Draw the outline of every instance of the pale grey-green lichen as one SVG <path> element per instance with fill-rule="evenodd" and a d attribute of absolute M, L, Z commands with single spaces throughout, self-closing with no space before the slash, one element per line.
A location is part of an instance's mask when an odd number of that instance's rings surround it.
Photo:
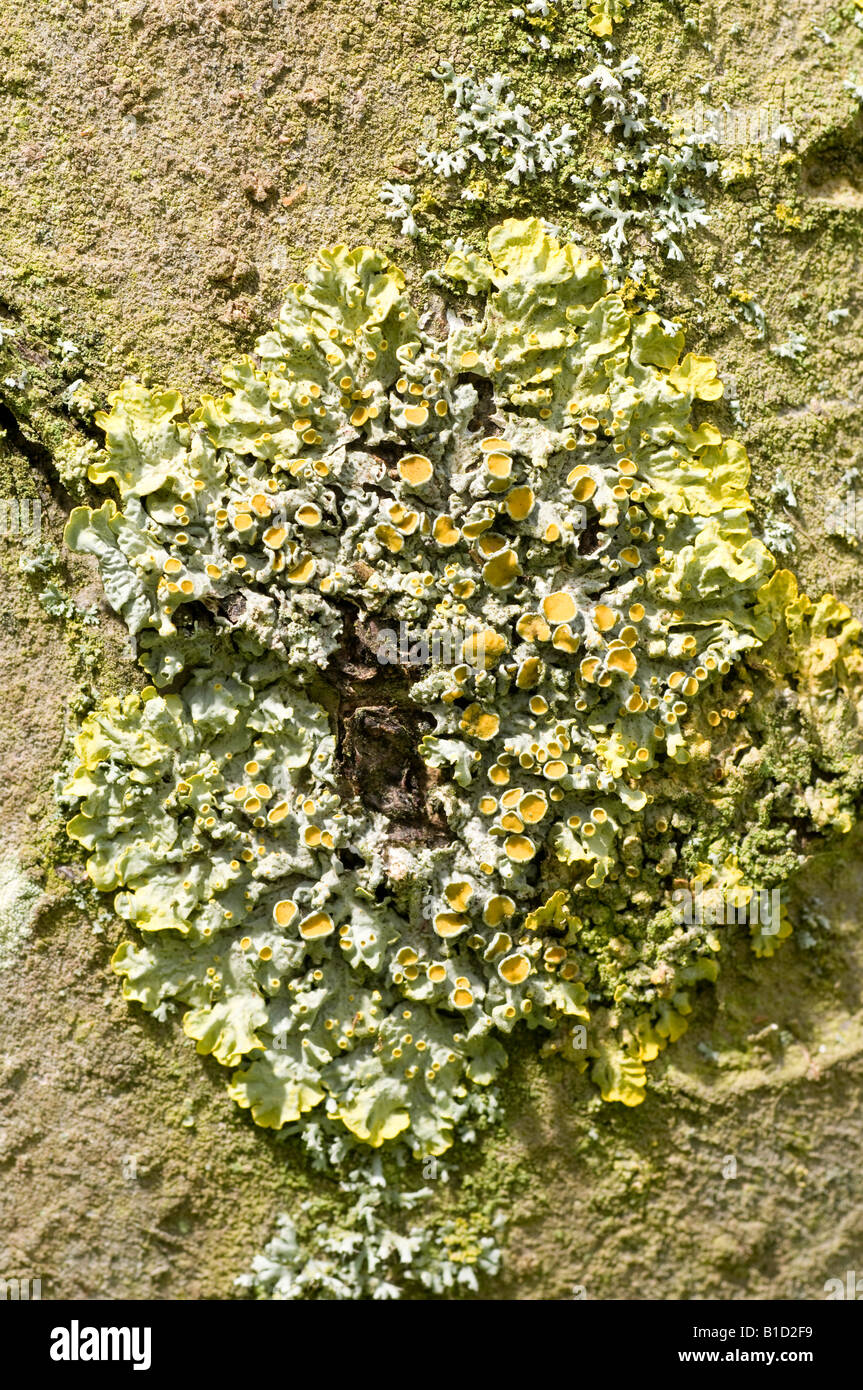
<path fill-rule="evenodd" d="M 14 858 L 7 856 L 0 860 L 0 971 L 8 969 L 19 961 L 27 946 L 31 933 L 33 909 L 40 896 L 40 889 L 25 876 Z"/>
<path fill-rule="evenodd" d="M 709 124 L 693 130 L 693 111 L 666 119 L 650 109 L 647 98 L 636 85 L 643 75 L 639 59 L 633 53 L 618 61 L 614 46 L 609 42 L 590 49 L 583 45 L 577 50 L 595 65 L 576 82 L 576 101 L 593 110 L 613 144 L 610 162 L 604 167 L 595 164 L 587 176 L 564 172 L 579 152 L 578 132 L 566 121 L 557 132 L 547 122 L 538 127 L 530 108 L 517 100 L 504 75 L 495 72 L 487 79 L 457 72 L 450 62 L 434 72 L 455 112 L 456 126 L 450 145 L 418 145 L 417 158 L 420 170 L 442 180 L 459 180 L 461 201 L 481 201 L 488 190 L 487 178 L 496 174 L 512 186 L 550 176 L 572 184 L 583 195 L 578 210 L 601 227 L 599 241 L 615 265 L 622 264 L 633 232 L 640 229 L 639 249 L 644 254 L 657 247 L 666 260 L 683 260 L 681 244 L 693 229 L 710 221 L 704 202 L 693 185 L 718 173 L 719 164 L 715 157 L 716 132 Z M 387 206 L 386 216 L 399 224 L 403 235 L 419 236 L 417 189 L 410 185 L 385 183 L 379 196 Z M 632 274 L 643 274 L 644 260 L 632 260 Z"/>
<path fill-rule="evenodd" d="M 404 1291 L 426 1296 L 478 1291 L 480 1278 L 498 1274 L 502 1257 L 494 1236 L 481 1232 L 478 1222 L 459 1218 L 440 1218 L 422 1226 L 399 1214 L 412 1212 L 431 1196 L 431 1188 L 403 1191 L 388 1187 L 378 1166 L 366 1171 L 354 1170 L 338 1185 L 345 1201 L 342 1212 L 335 1218 L 325 1204 L 312 1198 L 302 1204 L 296 1221 L 286 1214 L 279 1217 L 276 1232 L 262 1254 L 254 1257 L 250 1271 L 238 1277 L 235 1284 L 257 1298 L 272 1300 L 389 1300 L 401 1298 Z"/>

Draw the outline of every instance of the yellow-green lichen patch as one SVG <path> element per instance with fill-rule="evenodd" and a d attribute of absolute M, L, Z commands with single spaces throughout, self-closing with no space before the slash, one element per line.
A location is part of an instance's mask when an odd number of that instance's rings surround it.
<path fill-rule="evenodd" d="M 226 392 L 186 415 L 177 394 L 126 383 L 103 420 L 108 449 L 90 468 L 91 481 L 117 486 L 121 500 L 72 514 L 68 542 L 98 557 L 110 601 L 138 638 L 141 662 L 155 684 L 124 700 L 108 700 L 84 722 L 66 795 L 80 805 L 69 832 L 89 850 L 88 872 L 145 940 L 125 942 L 114 959 L 127 996 L 160 1015 L 179 1000 L 188 1036 L 234 1072 L 230 1093 L 265 1128 L 314 1120 L 374 1147 L 403 1136 L 417 1155 L 442 1153 L 507 1059 L 500 1040 L 519 1023 L 553 1033 L 552 1044 L 587 1065 L 606 1099 L 635 1104 L 644 1096 L 645 1064 L 685 1026 L 691 988 L 715 977 L 719 941 L 708 923 L 685 929 L 670 914 L 676 854 L 660 804 L 691 794 L 712 751 L 707 710 L 730 702 L 745 661 L 786 621 L 801 633 L 795 666 L 823 688 L 836 615 L 785 592 L 766 547 L 750 533 L 747 456 L 704 413 L 721 392 L 713 361 L 684 351 L 683 337 L 609 286 L 600 263 L 531 222 L 508 221 L 490 233 L 487 257 L 458 251 L 445 269 L 480 305 L 440 342 L 421 329 L 399 272 L 373 249 L 327 248 L 290 293 L 273 330 L 223 373 Z M 336 657 L 363 624 L 409 630 L 408 646 L 377 645 L 380 665 L 415 665 L 409 698 L 429 729 L 414 749 L 432 772 L 423 809 L 439 830 L 393 841 L 391 820 L 345 773 L 346 742 L 322 692 L 342 680 Z M 711 884 L 723 864 L 736 894 L 761 887 L 735 871 L 733 831 L 684 860 L 690 884 Z M 855 633 L 845 628 L 841 653 L 856 680 Z M 638 845 L 653 836 L 658 853 L 646 863 Z"/>

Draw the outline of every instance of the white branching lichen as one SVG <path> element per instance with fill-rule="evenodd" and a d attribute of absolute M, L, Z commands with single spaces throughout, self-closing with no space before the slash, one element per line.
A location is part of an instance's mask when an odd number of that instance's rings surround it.
<path fill-rule="evenodd" d="M 514 185 L 556 170 L 562 161 L 574 153 L 575 130 L 566 123 L 556 135 L 548 122 L 538 129 L 533 127 L 530 109 L 517 101 L 504 76 L 496 72 L 487 80 L 477 79 L 472 73 L 458 74 L 451 63 L 445 63 L 433 75 L 441 83 L 456 112 L 456 139 L 452 149 L 431 149 L 424 143 L 417 150 L 420 166 L 445 179 L 461 175 L 477 164 L 505 165 L 504 179 Z"/>
<path fill-rule="evenodd" d="M 278 1218 L 277 1231 L 262 1254 L 253 1258 L 251 1270 L 234 1281 L 255 1298 L 273 1300 L 398 1300 L 405 1291 L 441 1296 L 461 1291 L 478 1292 L 480 1277 L 497 1275 L 502 1256 L 494 1235 L 482 1234 L 475 1220 L 437 1218 L 422 1226 L 400 1216 L 412 1212 L 430 1199 L 433 1189 L 397 1190 L 387 1186 L 379 1163 L 372 1162 L 366 1169 L 355 1169 L 338 1185 L 343 1207 L 335 1217 L 322 1201 L 308 1200 L 301 1205 L 298 1222 L 286 1214 Z"/>
<path fill-rule="evenodd" d="M 636 86 L 642 75 L 639 59 L 633 53 L 612 67 L 613 45 L 605 44 L 607 62 L 601 62 L 577 84 L 586 106 L 600 109 L 605 135 L 617 137 L 611 165 L 608 169 L 596 168 L 589 179 L 574 175 L 571 183 L 586 195 L 578 207 L 591 220 L 608 224 L 599 237 L 616 265 L 623 261 L 631 230 L 638 225 L 668 260 L 683 260 L 682 242 L 695 227 L 706 225 L 709 220 L 704 201 L 690 186 L 695 176 L 711 177 L 719 167 L 714 160 L 704 158 L 703 151 L 711 142 L 711 135 L 690 131 L 674 132 L 668 123 L 650 113 L 646 96 Z"/>
<path fill-rule="evenodd" d="M 416 199 L 416 192 L 410 184 L 385 182 L 380 193 L 380 201 L 386 205 L 385 215 L 388 220 L 398 223 L 401 234 L 410 238 L 416 238 L 421 234 L 413 214 L 413 209 Z"/>

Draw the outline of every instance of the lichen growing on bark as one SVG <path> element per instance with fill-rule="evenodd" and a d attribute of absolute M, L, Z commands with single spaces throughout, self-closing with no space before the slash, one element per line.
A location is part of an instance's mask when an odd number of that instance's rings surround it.
<path fill-rule="evenodd" d="M 781 910 L 751 911 L 765 889 L 786 881 L 832 827 L 850 828 L 859 791 L 847 776 L 849 747 L 859 746 L 860 631 L 834 599 L 811 605 L 750 530 L 746 451 L 712 424 L 708 407 L 723 391 L 712 359 L 684 352 L 683 336 L 638 302 L 634 287 L 610 288 L 600 263 L 531 221 L 507 221 L 490 233 L 488 256 L 456 250 L 444 270 L 464 300 L 442 339 L 420 328 L 399 271 L 373 249 L 327 248 L 290 292 L 274 329 L 222 374 L 227 391 L 186 415 L 178 392 L 124 384 L 101 419 L 108 444 L 87 475 L 120 499 L 72 513 L 67 541 L 99 560 L 107 597 L 135 637 L 152 686 L 105 702 L 83 723 L 64 795 L 79 807 L 68 830 L 89 851 L 88 873 L 135 931 L 113 958 L 126 995 L 160 1017 L 181 1004 L 185 1032 L 233 1073 L 229 1092 L 265 1128 L 313 1122 L 374 1148 L 402 1136 L 417 1156 L 439 1154 L 487 1109 L 482 1095 L 507 1061 L 503 1040 L 521 1023 L 592 1074 L 605 1099 L 635 1105 L 644 1097 L 645 1065 L 685 1029 L 694 985 L 716 977 L 727 901 L 750 927 L 755 951 L 769 956 L 791 930 Z M 739 767 L 740 728 L 757 682 L 789 707 L 790 739 L 825 768 L 789 790 L 781 750 L 770 767 L 761 748 Z M 760 841 L 782 840 L 782 855 L 758 854 L 748 813 L 755 785 L 769 814 Z M 672 909 L 681 883 L 707 897 L 712 911 L 682 923 Z"/>
<path fill-rule="evenodd" d="M 40 895 L 40 889 L 26 877 L 13 857 L 6 856 L 0 862 L 0 971 L 7 969 L 15 963 L 30 936 L 33 909 Z"/>

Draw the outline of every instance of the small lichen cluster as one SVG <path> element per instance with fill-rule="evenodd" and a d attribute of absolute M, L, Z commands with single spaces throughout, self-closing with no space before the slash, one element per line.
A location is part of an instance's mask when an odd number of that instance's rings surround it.
<path fill-rule="evenodd" d="M 432 75 L 440 82 L 456 114 L 455 147 L 451 150 L 432 150 L 421 144 L 417 150 L 420 166 L 445 179 L 463 174 L 475 163 L 503 163 L 506 171 L 502 178 L 514 185 L 557 169 L 560 163 L 573 153 L 576 132 L 566 123 L 556 135 L 547 121 L 540 129 L 533 128 L 530 109 L 516 100 L 503 75 L 495 73 L 487 80 L 478 80 L 471 74 L 458 74 L 451 63 L 445 63 Z"/>
<path fill-rule="evenodd" d="M 650 111 L 647 98 L 636 85 L 642 78 L 641 62 L 633 53 L 615 64 L 616 51 L 611 43 L 604 44 L 603 60 L 577 83 L 585 102 L 602 117 L 604 134 L 615 137 L 615 154 L 608 168 L 595 168 L 588 179 L 573 175 L 572 184 L 586 195 L 579 204 L 580 211 L 592 220 L 607 224 L 599 237 L 615 264 L 621 263 L 633 227 L 640 225 L 667 260 L 683 260 L 681 244 L 693 229 L 710 221 L 704 202 L 692 186 L 694 179 L 712 177 L 718 170 L 716 159 L 705 157 L 705 149 L 712 144 L 712 134 L 674 128 L 674 124 Z"/>
<path fill-rule="evenodd" d="M 480 1233 L 476 1223 L 463 1218 L 441 1219 L 425 1225 L 406 1223 L 398 1214 L 412 1211 L 432 1196 L 429 1187 L 409 1192 L 388 1188 L 379 1169 L 368 1174 L 355 1170 L 339 1186 L 347 1201 L 343 1212 L 335 1221 L 322 1202 L 311 1199 L 301 1204 L 299 1224 L 286 1214 L 278 1218 L 276 1234 L 253 1260 L 251 1270 L 234 1281 L 256 1298 L 278 1301 L 315 1299 L 388 1300 L 400 1298 L 406 1289 L 424 1296 L 479 1290 L 479 1278 L 498 1274 L 501 1258 L 494 1236 Z"/>
<path fill-rule="evenodd" d="M 622 22 L 635 0 L 590 0 L 588 26 L 592 33 L 599 37 L 609 37 L 613 31 L 614 25 Z"/>
<path fill-rule="evenodd" d="M 79 807 L 68 831 L 89 851 L 88 874 L 135 931 L 113 958 L 127 997 L 161 1017 L 179 1003 L 186 1034 L 233 1072 L 230 1093 L 264 1127 L 310 1121 L 375 1147 L 401 1134 L 417 1156 L 442 1153 L 507 1059 L 501 1040 L 523 1023 L 590 1072 L 606 1099 L 635 1104 L 644 1097 L 645 1063 L 685 1029 L 692 986 L 716 975 L 720 941 L 709 922 L 683 928 L 672 920 L 669 895 L 684 863 L 689 880 L 742 906 L 779 871 L 741 839 L 738 811 L 752 790 L 738 778 L 721 825 L 690 835 L 711 755 L 726 759 L 734 782 L 735 721 L 753 695 L 740 664 L 793 619 L 795 666 L 850 728 L 861 665 L 848 610 L 806 607 L 749 529 L 746 452 L 707 418 L 721 391 L 713 360 L 684 352 L 683 337 L 608 283 L 599 260 L 554 240 L 534 221 L 507 221 L 490 234 L 488 254 L 455 253 L 445 272 L 480 312 L 452 315 L 445 340 L 422 331 L 399 272 L 374 250 L 326 249 L 290 292 L 274 329 L 224 372 L 225 393 L 185 415 L 179 393 L 126 383 L 102 418 L 108 448 L 88 466 L 91 482 L 118 490 L 120 501 L 74 511 L 66 534 L 71 547 L 98 557 L 108 599 L 135 636 L 150 686 L 96 709 L 82 726 L 65 795 Z M 399 676 L 417 733 L 389 804 L 350 771 L 350 747 L 394 712 L 375 703 L 384 625 L 457 638 L 453 663 L 433 641 Z M 821 798 L 811 769 L 809 799 L 793 815 L 851 824 L 854 797 L 828 783 Z M 768 955 L 791 930 L 786 918 L 750 927 L 756 951 Z M 790 850 L 780 864 L 786 878 L 800 860 Z"/>
<path fill-rule="evenodd" d="M 581 149 L 577 130 L 567 121 L 556 134 L 549 121 L 538 127 L 529 107 L 517 100 L 505 76 L 497 72 L 485 79 L 457 71 L 449 62 L 431 75 L 441 83 L 456 116 L 456 127 L 448 147 L 417 146 L 418 169 L 435 177 L 459 183 L 461 202 L 481 202 L 487 190 L 487 175 L 501 172 L 503 182 L 515 185 L 554 175 L 559 196 L 565 196 L 567 183 L 579 192 L 578 212 L 602 227 L 598 240 L 615 265 L 622 263 L 635 227 L 645 233 L 644 247 L 655 245 L 666 260 L 683 260 L 682 243 L 694 228 L 708 224 L 708 211 L 693 182 L 711 178 L 720 169 L 717 161 L 704 153 L 715 142 L 715 133 L 693 131 L 655 114 L 637 84 L 643 76 L 640 61 L 633 53 L 619 61 L 613 43 L 581 45 L 577 52 L 596 65 L 575 83 L 575 103 L 592 110 L 614 142 L 610 163 L 593 167 L 587 176 L 565 170 Z M 413 238 L 423 235 L 417 190 L 412 184 L 385 182 L 379 195 L 386 208 L 385 217 L 398 224 L 401 234 Z"/>

